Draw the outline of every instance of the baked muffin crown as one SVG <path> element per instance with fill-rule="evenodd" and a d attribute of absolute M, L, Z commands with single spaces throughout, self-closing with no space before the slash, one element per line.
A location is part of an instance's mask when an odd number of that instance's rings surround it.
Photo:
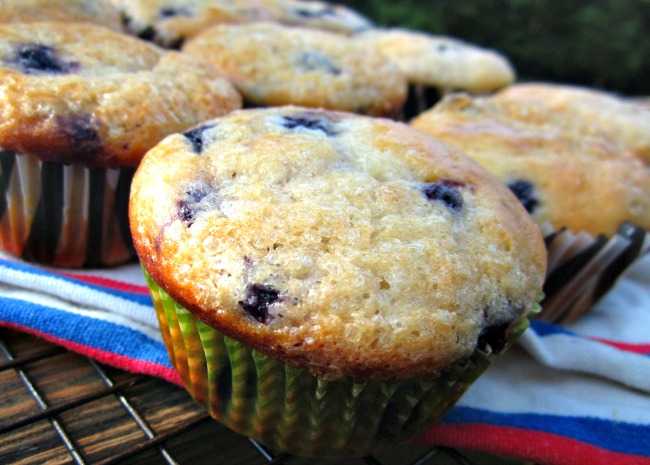
<path fill-rule="evenodd" d="M 319 29 L 348 34 L 355 33 L 372 28 L 372 22 L 357 12 L 344 6 L 320 1 L 282 0 L 262 0 L 272 13 L 274 20 L 289 25 Z"/>
<path fill-rule="evenodd" d="M 221 119 L 212 120 L 184 134 L 170 136 L 148 153 L 135 176 L 131 193 L 130 222 L 136 248 L 146 270 L 176 300 L 218 330 L 268 354 L 331 377 L 346 375 L 365 378 L 404 378 L 436 374 L 485 345 L 486 334 L 497 334 L 538 299 L 545 270 L 545 253 L 539 230 L 507 189 L 464 156 L 402 124 L 349 114 L 294 107 L 273 109 L 237 111 Z"/>
<path fill-rule="evenodd" d="M 122 13 L 125 26 L 129 31 L 144 39 L 153 41 L 168 48 L 178 48 L 187 40 L 197 35 L 210 27 L 220 24 L 234 24 L 264 21 L 273 21 L 285 24 L 332 31 L 342 33 L 353 33 L 371 26 L 370 21 L 347 7 L 316 1 L 280 0 L 112 0 Z"/>
<path fill-rule="evenodd" d="M 575 231 L 586 231 L 596 234 L 614 234 L 623 222 L 630 221 L 642 227 L 650 228 L 650 171 L 633 153 L 607 138 L 597 137 L 554 124 L 545 124 L 535 117 L 537 111 L 521 99 L 518 105 L 505 104 L 497 97 L 475 98 L 459 94 L 446 97 L 433 109 L 421 115 L 412 122 L 413 126 L 461 150 L 510 186 L 521 202 L 539 223 L 549 222 L 557 228 L 567 227 Z"/>
<path fill-rule="evenodd" d="M 650 164 L 650 107 L 641 104 L 637 101 L 601 91 L 575 86 L 543 83 L 529 83 L 515 85 L 503 90 L 495 96 L 496 101 L 510 113 L 512 117 L 530 124 L 551 125 L 561 128 L 564 132 L 573 132 L 577 136 L 581 134 L 607 138 L 610 142 L 618 144 L 626 150 L 630 150 L 646 164 Z M 525 112 L 519 109 L 525 108 Z"/>
<path fill-rule="evenodd" d="M 349 111 L 374 115 L 390 115 L 399 111 L 406 96 L 406 81 L 397 68 L 386 60 L 377 50 L 344 36 L 328 32 L 289 27 L 271 23 L 256 23 L 241 25 L 220 25 L 206 31 L 188 43 L 184 48 L 184 52 L 207 59 L 224 73 L 236 86 L 250 105 L 277 106 L 289 104 Z"/>
<path fill-rule="evenodd" d="M 79 23 L 44 23 L 0 24 L 0 147 L 6 150 L 36 155 L 45 160 L 80 163 L 92 166 L 121 166 L 136 165 L 145 152 L 168 134 L 186 129 L 202 120 L 225 113 L 241 106 L 241 99 L 232 86 L 210 65 L 178 53 L 166 53 L 152 45 L 98 26 Z"/>
<path fill-rule="evenodd" d="M 506 58 L 495 51 L 479 47 L 453 38 L 400 29 L 373 29 L 358 36 L 359 40 L 373 44 L 403 71 L 410 83 L 431 86 L 443 90 L 463 90 L 477 93 L 494 91 L 513 82 L 515 78 L 514 70 Z"/>
<path fill-rule="evenodd" d="M 22 22 L 26 23 L 48 21 L 83 22 L 95 23 L 117 31 L 121 31 L 121 23 L 119 11 L 112 4 L 109 0 L 0 0 L 0 23 Z"/>
<path fill-rule="evenodd" d="M 229 23 L 241 23 L 273 19 L 273 14 L 270 8 L 264 5 L 264 0 L 111 0 L 120 9 L 126 29 L 144 39 L 153 41 L 168 48 L 180 48 L 184 41 L 198 34 L 202 31 L 216 24 Z"/>

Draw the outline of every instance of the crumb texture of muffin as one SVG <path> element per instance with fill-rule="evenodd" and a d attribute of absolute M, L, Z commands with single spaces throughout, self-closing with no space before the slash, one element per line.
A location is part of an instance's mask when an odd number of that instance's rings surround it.
<path fill-rule="evenodd" d="M 184 51 L 192 55 L 208 59 L 235 83 L 249 105 L 276 106 L 291 104 L 375 115 L 391 115 L 399 111 L 406 97 L 406 82 L 401 72 L 373 47 L 344 36 L 328 32 L 282 26 L 270 23 L 257 23 L 244 25 L 221 25 L 210 29 L 188 43 Z"/>
<path fill-rule="evenodd" d="M 495 51 L 479 47 L 453 38 L 400 29 L 372 29 L 358 36 L 358 40 L 374 44 L 389 59 L 398 65 L 410 83 L 434 87 L 443 91 L 454 90 L 461 90 L 478 93 L 490 92 L 511 84 L 516 76 L 512 66 L 505 57 Z"/>
<path fill-rule="evenodd" d="M 327 30 L 340 33 L 351 34 L 366 30 L 372 27 L 372 22 L 357 12 L 347 7 L 327 2 L 292 0 L 263 0 L 263 3 L 269 7 L 275 20 L 284 24 L 317 29 Z"/>
<path fill-rule="evenodd" d="M 122 14 L 124 26 L 130 32 L 144 39 L 153 41 L 168 48 L 178 48 L 187 40 L 212 26 L 220 24 L 235 24 L 265 21 L 270 21 L 309 28 L 328 30 L 341 33 L 352 33 L 371 27 L 370 21 L 349 8 L 322 2 L 290 0 L 111 0 Z"/>
<path fill-rule="evenodd" d="M 107 167 L 136 165 L 147 150 L 169 133 L 181 131 L 206 119 L 224 114 L 241 106 L 241 98 L 231 84 L 213 67 L 197 58 L 188 57 L 176 52 L 167 53 L 148 43 L 92 24 L 43 22 L 26 24 L 0 24 L 0 145 L 4 150 L 35 155 L 44 160 Z"/>
<path fill-rule="evenodd" d="M 86 22 L 95 23 L 117 31 L 121 31 L 121 21 L 119 12 L 109 0 L 0 0 L 0 23 L 22 22 L 27 23 L 45 21 Z"/>
<path fill-rule="evenodd" d="M 622 222 L 629 221 L 650 230 L 650 171 L 633 153 L 608 139 L 591 136 L 586 132 L 559 126 L 557 121 L 547 125 L 533 118 L 537 109 L 521 99 L 516 106 L 511 102 L 504 104 L 500 97 L 473 98 L 460 94 L 447 97 L 433 109 L 414 120 L 413 126 L 455 147 L 474 159 L 508 185 L 539 224 L 549 222 L 557 228 L 566 227 L 574 231 L 585 231 L 595 234 L 614 234 Z M 567 117 L 561 114 L 557 120 Z"/>
<path fill-rule="evenodd" d="M 242 110 L 206 123 L 186 133 L 170 136 L 148 153 L 135 176 L 131 193 L 130 222 L 136 248 L 146 270 L 172 297 L 212 327 L 260 351 L 325 376 L 349 376 L 370 379 L 436 376 L 455 362 L 470 356 L 487 338 L 523 315 L 539 298 L 547 260 L 539 230 L 509 190 L 468 158 L 401 123 L 329 111 L 287 107 L 274 109 Z"/>
<path fill-rule="evenodd" d="M 143 39 L 152 41 L 169 48 L 179 48 L 185 40 L 216 24 L 231 23 L 241 23 L 273 19 L 273 12 L 260 0 L 112 0 L 122 15 L 124 26 L 127 30 Z"/>
<path fill-rule="evenodd" d="M 584 135 L 602 137 L 635 153 L 646 165 L 650 164 L 650 107 L 642 105 L 637 101 L 600 91 L 575 86 L 541 83 L 531 83 L 512 86 L 496 95 L 495 99 L 513 118 L 532 125 L 553 125 L 567 132 L 573 133 L 573 137 Z"/>

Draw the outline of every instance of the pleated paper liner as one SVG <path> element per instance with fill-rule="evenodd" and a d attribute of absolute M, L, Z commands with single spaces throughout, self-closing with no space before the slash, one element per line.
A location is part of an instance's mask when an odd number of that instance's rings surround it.
<path fill-rule="evenodd" d="M 134 172 L 134 168 L 111 169 L 86 167 L 81 165 L 42 161 L 34 156 L 0 151 L 0 248 L 23 259 L 60 267 L 101 267 L 121 264 L 135 258 L 128 225 L 128 203 L 130 183 Z"/>
<path fill-rule="evenodd" d="M 211 415 L 234 431 L 256 439 L 275 451 L 282 451 L 301 456 L 365 456 L 379 442 L 404 440 L 420 432 L 443 415 L 472 383 L 488 366 L 494 355 L 489 348 L 484 352 L 477 349 L 470 357 L 457 363 L 434 379 L 415 379 L 388 382 L 360 380 L 348 378 L 328 381 L 312 375 L 309 371 L 271 358 L 221 333 L 199 320 L 177 303 L 147 275 L 163 338 L 171 359 L 189 393 L 207 408 Z M 501 342 L 508 346 L 528 327 L 528 320 L 524 315 L 509 327 Z"/>
<path fill-rule="evenodd" d="M 596 237 L 584 232 L 577 233 L 564 229 L 555 231 L 548 223 L 542 226 L 549 255 L 549 265 L 544 290 L 546 296 L 542 304 L 542 311 L 537 317 L 550 322 L 571 322 L 586 314 L 603 295 L 607 293 L 626 270 L 639 258 L 650 251 L 650 232 L 629 223 L 623 223 L 615 235 L 610 238 L 603 236 Z"/>
<path fill-rule="evenodd" d="M 407 99 L 403 107 L 402 112 L 397 119 L 407 122 L 424 112 L 432 108 L 444 95 L 440 90 L 434 87 L 430 86 L 415 84 L 409 84 Z"/>

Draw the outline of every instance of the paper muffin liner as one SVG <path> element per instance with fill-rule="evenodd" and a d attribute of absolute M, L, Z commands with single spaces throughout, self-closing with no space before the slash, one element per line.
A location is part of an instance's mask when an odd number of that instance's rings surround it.
<path fill-rule="evenodd" d="M 575 232 L 565 229 L 555 230 L 550 224 L 543 224 L 542 229 L 549 256 L 548 261 L 548 271 L 544 289 L 546 297 L 542 303 L 542 310 L 538 317 L 549 322 L 572 322 L 588 312 L 601 297 L 610 290 L 623 273 L 639 258 L 650 251 L 650 232 L 629 223 L 623 223 L 613 237 L 595 236 L 585 232 Z"/>
<path fill-rule="evenodd" d="M 441 417 L 488 366 L 494 354 L 477 350 L 468 358 L 458 362 L 434 379 L 421 378 L 396 381 L 376 381 L 345 378 L 329 381 L 315 376 L 308 371 L 272 358 L 220 333 L 200 320 L 170 297 L 145 271 L 165 344 L 171 359 L 189 393 L 209 410 L 210 415 L 236 432 L 256 439 L 273 450 L 289 452 L 301 456 L 365 456 L 378 442 L 404 440 L 418 433 Z M 506 346 L 510 345 L 529 325 L 525 314 L 511 325 L 506 334 Z"/>
<path fill-rule="evenodd" d="M 401 113 L 397 119 L 407 122 L 424 112 L 432 108 L 444 95 L 437 87 L 414 84 L 409 84 L 407 100 L 405 102 Z"/>
<path fill-rule="evenodd" d="M 0 249 L 27 260 L 60 267 L 100 267 L 116 265 L 129 261 L 135 257 L 128 224 L 128 206 L 129 190 L 134 168 L 111 169 L 86 167 L 81 165 L 42 161 L 35 156 L 2 151 L 0 157 Z"/>

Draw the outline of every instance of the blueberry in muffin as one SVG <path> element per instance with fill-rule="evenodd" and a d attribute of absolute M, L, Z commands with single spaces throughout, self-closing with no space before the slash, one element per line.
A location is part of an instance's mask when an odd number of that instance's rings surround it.
<path fill-rule="evenodd" d="M 184 130 L 207 118 L 225 113 L 241 106 L 241 98 L 233 87 L 210 64 L 176 53 L 167 53 L 148 43 L 91 24 L 50 22 L 0 24 L 0 110 L 3 116 L 0 128 L 0 248 L 23 258 L 53 265 L 70 267 L 115 265 L 134 258 L 127 221 L 128 192 L 133 171 L 146 151 L 168 134 Z"/>
<path fill-rule="evenodd" d="M 344 36 L 328 32 L 290 27 L 269 23 L 255 23 L 240 25 L 220 25 L 208 30 L 189 42 L 183 49 L 186 53 L 207 59 L 229 77 L 242 94 L 248 106 L 279 106 L 291 104 L 355 112 L 372 115 L 393 115 L 399 112 L 406 96 L 406 82 L 401 72 L 374 47 Z"/>
<path fill-rule="evenodd" d="M 195 150 L 195 133 L 170 135 L 147 154 L 135 175 L 130 204 L 130 222 L 136 248 L 149 280 L 162 331 L 171 357 L 189 392 L 230 429 L 255 437 L 272 448 L 302 455 L 364 455 L 379 441 L 409 437 L 436 419 L 525 327 L 527 315 L 539 299 L 546 259 L 541 233 L 509 189 L 462 154 L 400 123 L 350 114 L 297 107 L 241 110 L 201 125 L 201 151 Z"/>

